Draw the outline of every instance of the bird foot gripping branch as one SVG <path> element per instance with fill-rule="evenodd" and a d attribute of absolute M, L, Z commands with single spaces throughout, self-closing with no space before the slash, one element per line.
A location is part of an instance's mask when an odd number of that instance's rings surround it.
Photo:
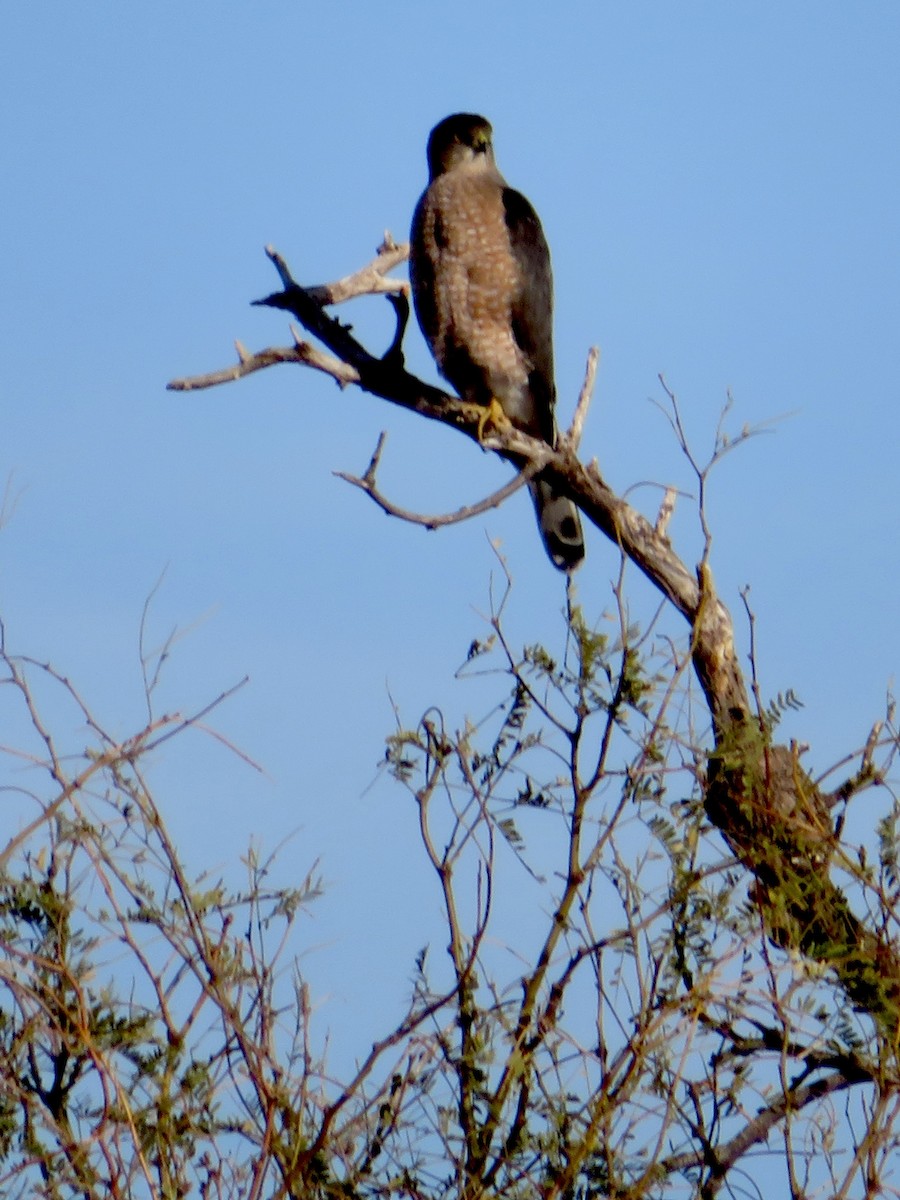
<path fill-rule="evenodd" d="M 511 427 L 511 423 L 505 414 L 500 402 L 496 397 L 492 397 L 490 402 L 485 408 L 483 414 L 479 417 L 477 432 L 479 441 L 483 446 L 485 442 L 485 430 L 490 424 L 498 432 L 503 433 Z"/>

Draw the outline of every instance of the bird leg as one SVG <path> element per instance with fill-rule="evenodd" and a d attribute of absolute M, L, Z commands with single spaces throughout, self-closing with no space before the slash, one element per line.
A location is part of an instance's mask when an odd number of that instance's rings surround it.
<path fill-rule="evenodd" d="M 500 402 L 497 398 L 492 396 L 488 405 L 484 407 L 478 421 L 477 433 L 479 444 L 484 445 L 485 427 L 489 424 L 493 425 L 497 432 L 502 432 L 510 426 L 510 422 L 504 411 Z"/>

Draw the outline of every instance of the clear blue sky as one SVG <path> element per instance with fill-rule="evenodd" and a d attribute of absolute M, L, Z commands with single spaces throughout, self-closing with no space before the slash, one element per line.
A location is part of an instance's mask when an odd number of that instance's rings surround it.
<path fill-rule="evenodd" d="M 641 481 L 691 482 L 653 398 L 663 371 L 698 446 L 708 445 L 728 389 L 736 399 L 731 428 L 794 414 L 721 464 L 710 493 L 716 580 L 739 621 L 738 588 L 751 584 L 764 693 L 793 688 L 807 704 L 788 726 L 822 768 L 862 741 L 900 664 L 897 612 L 900 271 L 900 7 L 895 3 L 564 3 L 344 4 L 177 2 L 69 4 L 5 4 L 0 39 L 0 230 L 3 430 L 0 475 L 19 502 L 0 538 L 0 608 L 11 648 L 53 660 L 116 733 L 133 733 L 143 716 L 137 642 L 142 603 L 165 567 L 150 623 L 155 639 L 187 626 L 165 677 L 161 707 L 191 709 L 248 673 L 252 680 L 215 723 L 266 769 L 263 777 L 197 737 L 169 746 L 150 773 L 191 865 L 232 870 L 251 834 L 268 850 L 296 830 L 279 868 L 285 881 L 319 859 L 330 890 L 297 938 L 328 1019 L 349 1051 L 365 1049 L 365 1018 L 402 1000 L 413 953 L 433 935 L 437 892 L 416 864 L 413 814 L 404 796 L 376 774 L 395 699 L 410 723 L 432 702 L 456 719 L 483 699 L 450 678 L 479 627 L 495 565 L 487 537 L 500 539 L 517 585 L 510 610 L 513 637 L 561 643 L 562 582 L 541 555 L 526 498 L 469 525 L 430 535 L 388 520 L 331 472 L 364 469 L 380 429 L 390 431 L 382 481 L 398 502 L 430 512 L 457 506 L 498 487 L 507 469 L 460 439 L 298 368 L 280 368 L 223 389 L 186 396 L 164 391 L 166 380 L 230 363 L 235 336 L 254 348 L 288 341 L 284 319 L 247 306 L 276 285 L 262 246 L 274 242 L 304 282 L 331 280 L 366 262 L 386 227 L 402 238 L 425 177 L 424 144 L 430 126 L 452 110 L 481 111 L 493 121 L 499 165 L 540 211 L 554 256 L 560 418 L 569 417 L 591 343 L 604 353 L 584 448 L 619 490 Z M 591 532 L 578 594 L 590 618 L 608 606 L 617 556 Z M 386 302 L 372 298 L 343 313 L 376 349 L 392 328 Z M 411 369 L 436 377 L 417 329 L 406 341 Z M 687 504 L 671 528 L 689 558 L 697 546 Z M 86 738 L 68 710 L 57 716 L 73 747 Z M 11 806 L 0 818 L 1 841 L 20 819 Z M 652 510 L 656 492 L 634 494 Z"/>

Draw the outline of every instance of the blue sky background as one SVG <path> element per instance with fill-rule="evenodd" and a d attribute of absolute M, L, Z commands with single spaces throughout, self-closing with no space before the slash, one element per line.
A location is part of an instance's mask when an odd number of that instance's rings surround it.
<path fill-rule="evenodd" d="M 193 709 L 248 673 L 252 680 L 214 723 L 266 769 L 261 777 L 199 736 L 168 745 L 149 773 L 189 863 L 233 872 L 250 835 L 269 851 L 293 832 L 278 869 L 286 882 L 319 859 L 329 892 L 297 935 L 339 1054 L 359 1052 L 405 996 L 412 956 L 434 933 L 438 894 L 418 860 L 412 806 L 377 770 L 395 700 L 410 724 L 433 702 L 456 721 L 486 694 L 451 679 L 486 611 L 497 538 L 516 582 L 508 613 L 512 639 L 562 644 L 562 581 L 543 558 L 526 498 L 467 525 L 431 535 L 389 520 L 331 472 L 363 471 L 381 428 L 390 431 L 381 482 L 399 503 L 430 512 L 458 506 L 499 487 L 509 469 L 451 434 L 301 369 L 282 367 L 207 393 L 166 393 L 166 380 L 229 364 L 235 336 L 253 349 L 290 340 L 280 315 L 247 307 L 277 283 L 262 248 L 274 242 L 303 282 L 325 282 L 365 263 L 387 227 L 401 239 L 425 179 L 424 143 L 431 125 L 453 110 L 481 111 L 493 121 L 500 168 L 538 207 L 554 255 L 560 421 L 570 416 L 591 343 L 604 355 L 583 448 L 618 490 L 647 479 L 691 488 L 690 474 L 651 398 L 662 399 L 658 372 L 677 393 L 695 445 L 709 447 L 728 389 L 735 398 L 731 429 L 793 414 L 721 464 L 709 493 L 716 580 L 741 629 L 739 587 L 751 585 L 764 694 L 793 687 L 807 706 L 787 724 L 822 769 L 865 740 L 900 661 L 897 609 L 900 262 L 900 8 L 894 3 L 563 3 L 356 4 L 177 2 L 5 5 L 0 30 L 0 325 L 3 331 L 1 472 L 16 509 L 0 535 L 0 607 L 10 647 L 49 660 L 76 682 L 105 725 L 124 737 L 144 720 L 137 637 L 143 602 L 165 568 L 150 618 L 151 642 L 190 626 L 167 667 L 159 707 Z M 591 620 L 609 606 L 618 557 L 591 531 L 578 594 Z M 393 324 L 386 301 L 368 298 L 341 313 L 374 350 L 385 345 Z M 670 533 L 689 561 L 698 549 L 689 503 L 682 503 Z M 405 343 L 411 370 L 436 378 L 417 329 Z M 73 711 L 54 714 L 73 748 L 87 740 Z M 0 841 L 17 827 L 21 813 L 5 799 Z M 645 489 L 633 495 L 652 514 L 659 493 Z M 649 592 L 634 579 L 635 611 L 649 605 Z"/>

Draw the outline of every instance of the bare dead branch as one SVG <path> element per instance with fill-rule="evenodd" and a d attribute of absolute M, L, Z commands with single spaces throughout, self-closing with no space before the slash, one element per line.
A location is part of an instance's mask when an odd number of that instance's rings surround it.
<path fill-rule="evenodd" d="M 576 451 L 579 447 L 588 410 L 592 398 L 600 355 L 599 347 L 592 347 L 588 354 L 585 375 L 571 424 L 569 428 L 564 435 L 570 447 Z"/>
<path fill-rule="evenodd" d="M 849 800 L 862 791 L 871 786 L 883 783 L 887 769 L 876 764 L 875 755 L 877 751 L 894 745 L 896 741 L 892 738 L 881 739 L 885 721 L 879 719 L 872 727 L 864 747 L 859 754 L 860 764 L 858 770 L 829 795 L 829 802 L 832 806 Z M 858 755 L 851 755 L 844 759 L 843 763 L 851 761 Z"/>
<path fill-rule="evenodd" d="M 167 728 L 172 723 L 172 718 L 162 717 L 122 744 L 112 746 L 102 754 L 96 755 L 88 766 L 81 771 L 70 781 L 66 781 L 53 770 L 54 777 L 62 784 L 59 794 L 44 808 L 42 812 L 9 840 L 0 854 L 0 869 L 2 869 L 19 847 L 26 843 L 35 831 L 52 818 L 63 807 L 66 802 L 87 786 L 91 779 L 114 764 L 133 755 L 146 747 L 149 739 L 159 730 Z"/>
<path fill-rule="evenodd" d="M 334 475 L 365 492 L 385 513 L 409 523 L 419 525 L 431 530 L 463 522 L 499 506 L 512 495 L 530 482 L 538 472 L 539 467 L 529 462 L 516 477 L 478 503 L 462 507 L 450 513 L 431 515 L 421 514 L 398 506 L 382 494 L 376 484 L 376 474 L 387 435 L 382 431 L 366 472 L 360 477 L 341 471 L 334 471 Z"/>
<path fill-rule="evenodd" d="M 408 259 L 409 243 L 396 244 L 390 234 L 386 231 L 384 240 L 373 260 L 361 269 L 335 282 L 307 289 L 312 299 L 322 305 L 335 305 L 356 297 L 372 294 L 404 294 L 409 292 L 408 281 L 386 278 L 387 273 Z M 283 262 L 272 247 L 266 247 L 274 263 L 277 258 Z"/>
<path fill-rule="evenodd" d="M 310 344 L 297 338 L 293 346 L 268 348 L 255 353 L 247 353 L 239 342 L 235 342 L 239 359 L 238 363 L 203 375 L 176 379 L 167 384 L 167 390 L 180 391 L 201 390 L 237 380 L 262 369 L 285 363 L 304 364 L 331 376 L 343 387 L 350 383 L 359 383 L 359 373 L 333 356 L 327 355 Z"/>
<path fill-rule="evenodd" d="M 765 1141 L 772 1128 L 781 1122 L 788 1111 L 798 1111 L 817 1100 L 869 1080 L 869 1073 L 862 1071 L 851 1073 L 845 1069 L 830 1074 L 820 1079 L 790 1089 L 760 1110 L 735 1137 L 723 1146 L 716 1148 L 706 1147 L 701 1150 L 675 1155 L 664 1161 L 666 1170 L 676 1172 L 705 1167 L 711 1170 L 711 1185 L 702 1195 L 711 1197 L 717 1194 L 734 1164 L 745 1155 L 751 1147 Z"/>
<path fill-rule="evenodd" d="M 162 731 L 145 741 L 143 748 L 147 751 L 153 750 L 170 739 L 183 730 L 194 727 L 202 728 L 231 749 L 250 766 L 259 772 L 263 770 L 255 761 L 212 730 L 202 724 L 204 718 L 224 703 L 249 682 L 249 676 L 245 676 L 236 683 L 225 689 L 216 697 L 194 713 L 187 716 L 172 714 L 155 723 L 162 727 Z"/>
<path fill-rule="evenodd" d="M 342 386 L 360 381 L 358 372 L 340 359 L 325 354 L 300 338 L 293 330 L 295 341 L 293 347 L 271 347 L 249 354 L 239 341 L 235 342 L 239 363 L 203 375 L 176 379 L 167 384 L 167 389 L 179 391 L 199 390 L 234 381 L 259 370 L 283 363 L 299 363 L 321 371 L 331 376 Z M 408 242 L 398 245 L 387 232 L 374 260 L 359 270 L 335 282 L 303 289 L 313 303 L 320 306 L 338 304 L 359 296 L 374 294 L 387 294 L 390 298 L 405 297 L 409 287 L 407 281 L 385 278 L 386 273 L 407 259 L 409 252 Z M 269 245 L 265 251 L 278 272 L 285 290 L 297 286 L 283 257 Z M 402 329 L 395 340 L 398 347 Z"/>
<path fill-rule="evenodd" d="M 666 538 L 668 526 L 674 512 L 677 495 L 677 489 L 669 485 L 666 490 L 657 515 L 654 531 L 658 537 Z"/>

